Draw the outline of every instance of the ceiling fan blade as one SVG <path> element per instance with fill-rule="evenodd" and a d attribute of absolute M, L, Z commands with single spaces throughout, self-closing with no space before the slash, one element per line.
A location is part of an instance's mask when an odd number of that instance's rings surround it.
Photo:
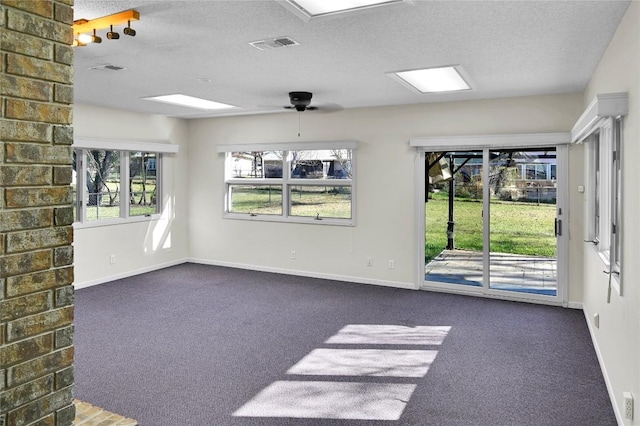
<path fill-rule="evenodd" d="M 339 111 L 344 109 L 342 106 L 334 103 L 331 103 L 327 104 L 321 104 L 313 107 L 315 108 L 319 111 L 327 113 Z"/>

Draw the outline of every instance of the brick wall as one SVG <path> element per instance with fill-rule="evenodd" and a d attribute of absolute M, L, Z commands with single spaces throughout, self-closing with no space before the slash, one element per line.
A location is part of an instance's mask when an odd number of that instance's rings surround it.
<path fill-rule="evenodd" d="M 73 214 L 71 184 L 72 172 L 72 149 L 73 55 L 72 42 L 73 0 L 0 0 L 0 334 L 0 426 L 43 425 L 71 425 L 75 411 L 73 404 L 73 248 Z"/>

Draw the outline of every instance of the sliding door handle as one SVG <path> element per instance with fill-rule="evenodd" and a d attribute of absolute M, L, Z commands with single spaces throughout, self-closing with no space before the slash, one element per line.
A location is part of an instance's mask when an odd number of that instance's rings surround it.
<path fill-rule="evenodd" d="M 562 235 L 562 221 L 557 218 L 556 217 L 554 224 L 554 233 L 556 237 Z"/>

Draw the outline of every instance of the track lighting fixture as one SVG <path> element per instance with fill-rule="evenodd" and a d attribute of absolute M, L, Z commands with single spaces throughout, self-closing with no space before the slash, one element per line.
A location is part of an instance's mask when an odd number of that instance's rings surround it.
<path fill-rule="evenodd" d="M 96 31 L 95 29 L 93 30 L 93 34 L 91 37 L 91 43 L 100 43 L 102 42 L 102 38 L 96 35 Z"/>
<path fill-rule="evenodd" d="M 107 32 L 107 38 L 110 39 L 108 40 L 119 39 L 120 36 L 119 33 L 115 32 L 113 32 L 113 25 L 110 25 L 110 30 L 111 31 Z"/>
<path fill-rule="evenodd" d="M 132 37 L 136 35 L 136 31 L 130 27 L 130 21 L 128 21 L 128 26 L 125 28 L 124 28 L 123 32 L 125 35 L 132 36 Z"/>
<path fill-rule="evenodd" d="M 106 29 L 110 29 L 106 34 L 107 39 L 112 40 L 116 40 L 120 38 L 120 34 L 112 30 L 114 26 L 127 24 L 123 31 L 124 35 L 135 36 L 137 32 L 131 26 L 131 21 L 135 21 L 140 19 L 140 15 L 138 11 L 132 10 L 128 10 L 122 12 L 90 20 L 84 19 L 79 19 L 74 21 L 73 28 L 74 32 L 78 36 L 74 39 L 73 46 L 84 46 L 90 43 L 102 43 L 102 38 L 96 34 L 96 30 Z"/>

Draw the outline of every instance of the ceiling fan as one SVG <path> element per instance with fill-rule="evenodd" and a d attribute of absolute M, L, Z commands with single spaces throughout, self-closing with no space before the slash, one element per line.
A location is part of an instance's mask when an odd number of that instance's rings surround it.
<path fill-rule="evenodd" d="M 293 91 L 289 93 L 289 98 L 291 105 L 284 106 L 283 109 L 296 110 L 298 113 L 298 138 L 301 134 L 300 125 L 300 113 L 309 110 L 321 110 L 327 112 L 340 110 L 343 108 L 336 104 L 328 104 L 320 106 L 310 106 L 311 100 L 313 95 L 311 92 L 301 91 Z"/>
<path fill-rule="evenodd" d="M 319 106 L 310 106 L 311 100 L 313 95 L 311 92 L 301 91 L 293 91 L 289 93 L 289 98 L 291 105 L 284 106 L 285 109 L 294 109 L 299 112 L 303 112 L 309 110 L 320 110 L 328 112 L 343 109 L 338 105 L 334 104 L 330 104 Z"/>

